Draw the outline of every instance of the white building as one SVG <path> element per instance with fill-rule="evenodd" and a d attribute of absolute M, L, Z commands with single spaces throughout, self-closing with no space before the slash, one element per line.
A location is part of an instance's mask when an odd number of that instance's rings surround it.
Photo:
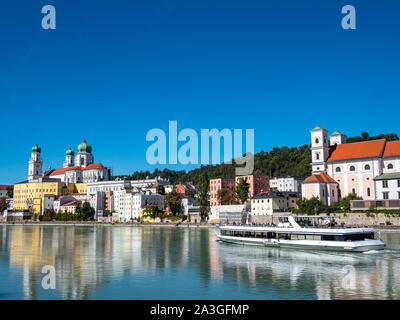
<path fill-rule="evenodd" d="M 148 205 L 157 205 L 159 210 L 164 210 L 164 196 L 159 194 L 153 194 L 149 192 L 148 193 L 138 192 L 122 191 L 120 195 L 119 202 L 119 220 L 123 222 L 127 222 L 139 218 L 142 214 L 142 207 Z"/>
<path fill-rule="evenodd" d="M 381 175 L 374 178 L 376 195 L 376 200 L 400 199 L 400 173 L 399 172 L 395 173 L 386 173 Z"/>
<path fill-rule="evenodd" d="M 304 179 L 296 177 L 281 177 L 279 178 L 272 178 L 269 180 L 270 188 L 274 188 L 280 191 L 297 192 L 301 192 L 301 184 Z"/>
<path fill-rule="evenodd" d="M 247 205 L 245 204 L 241 204 L 239 205 L 219 205 L 211 206 L 210 208 L 209 219 L 210 223 L 222 222 L 220 223 L 227 222 L 227 221 L 231 223 L 233 222 L 240 223 L 241 221 L 242 216 L 243 212 L 248 210 Z"/>

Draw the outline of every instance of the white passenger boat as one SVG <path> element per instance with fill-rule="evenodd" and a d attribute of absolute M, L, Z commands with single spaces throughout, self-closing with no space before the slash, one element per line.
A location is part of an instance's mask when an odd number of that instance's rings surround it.
<path fill-rule="evenodd" d="M 371 227 L 354 227 L 334 226 L 334 216 L 278 216 L 279 223 L 276 225 L 258 224 L 232 225 L 219 226 L 220 232 L 216 235 L 221 241 L 238 244 L 296 248 L 307 249 L 348 251 L 361 252 L 373 250 L 384 250 L 385 244 L 380 238 L 380 232 Z"/>

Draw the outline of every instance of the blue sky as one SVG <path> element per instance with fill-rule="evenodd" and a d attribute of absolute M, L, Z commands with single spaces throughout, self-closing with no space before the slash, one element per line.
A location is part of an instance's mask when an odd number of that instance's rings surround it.
<path fill-rule="evenodd" d="M 168 130 L 168 120 L 178 120 L 178 130 L 191 127 L 199 132 L 201 128 L 255 129 L 255 151 L 268 150 L 275 146 L 295 146 L 309 143 L 309 132 L 317 123 L 330 131 L 339 130 L 351 137 L 367 130 L 371 134 L 394 132 L 399 134 L 400 98 L 399 86 L 400 64 L 399 55 L 400 7 L 397 1 L 337 1 L 303 0 L 257 1 L 253 0 L 129 1 L 28 0 L 24 1 L 2 0 L 0 4 L 0 92 L 1 124 L 3 135 L 0 162 L 0 184 L 10 184 L 26 179 L 31 148 L 36 142 L 41 146 L 45 169 L 61 167 L 66 148 L 75 149 L 84 137 L 92 145 L 95 161 L 113 167 L 114 174 L 126 174 L 138 170 L 152 170 L 156 167 L 146 163 L 146 133 L 153 128 Z M 57 11 L 57 30 L 41 29 L 41 7 L 47 4 L 54 5 Z M 357 30 L 341 29 L 341 7 L 347 4 L 355 5 L 357 15 Z M 170 165 L 170 169 L 189 169 L 194 166 Z"/>

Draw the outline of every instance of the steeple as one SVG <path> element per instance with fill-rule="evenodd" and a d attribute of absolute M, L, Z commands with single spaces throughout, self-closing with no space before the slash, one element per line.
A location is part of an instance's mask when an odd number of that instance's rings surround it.
<path fill-rule="evenodd" d="M 315 128 L 311 130 L 311 143 L 312 161 L 311 166 L 312 164 L 312 170 L 313 174 L 326 171 L 326 161 L 329 155 L 328 135 L 328 131 L 320 126 L 316 126 Z"/>
<path fill-rule="evenodd" d="M 36 143 L 36 145 L 32 147 L 31 153 L 31 157 L 29 161 L 28 172 L 28 180 L 30 181 L 42 177 L 42 170 L 43 162 L 41 158 L 41 149 Z"/>

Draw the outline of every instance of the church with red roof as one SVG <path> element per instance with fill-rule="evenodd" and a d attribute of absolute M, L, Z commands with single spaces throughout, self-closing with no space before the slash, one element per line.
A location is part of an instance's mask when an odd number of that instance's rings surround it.
<path fill-rule="evenodd" d="M 66 151 L 65 158 L 62 168 L 50 169 L 42 174 L 41 175 L 42 169 L 41 148 L 36 145 L 32 148 L 32 155 L 29 164 L 28 180 L 31 181 L 38 178 L 48 178 L 61 179 L 62 182 L 69 183 L 85 183 L 110 180 L 111 173 L 109 168 L 105 167 L 100 163 L 94 163 L 94 158 L 91 145 L 84 140 L 81 144 L 78 145 L 78 151 L 76 155 L 74 151 L 71 148 Z"/>
<path fill-rule="evenodd" d="M 388 141 L 385 139 L 373 140 L 350 143 L 346 143 L 347 136 L 338 131 L 336 131 L 330 135 L 328 140 L 328 131 L 318 125 L 311 131 L 312 175 L 305 180 L 302 184 L 302 197 L 309 199 L 315 196 L 328 205 L 341 199 L 349 194 L 354 193 L 366 200 L 372 200 L 389 198 L 383 193 L 377 194 L 375 179 L 385 174 L 400 172 L 400 141 Z M 400 188 L 398 196 L 400 198 Z"/>

